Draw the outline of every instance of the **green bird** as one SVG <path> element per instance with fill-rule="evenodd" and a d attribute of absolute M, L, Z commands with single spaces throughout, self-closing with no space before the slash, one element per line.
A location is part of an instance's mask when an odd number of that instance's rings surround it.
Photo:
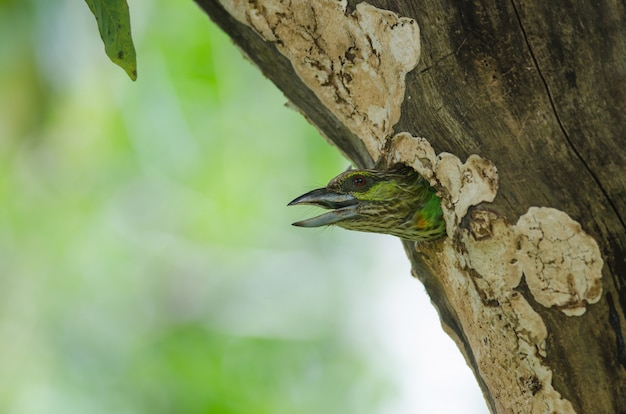
<path fill-rule="evenodd" d="M 436 191 L 427 181 L 411 168 L 406 166 L 397 166 L 387 170 L 358 169 L 345 171 L 331 180 L 326 187 L 313 190 L 291 201 L 288 205 L 313 205 L 332 210 L 316 217 L 294 223 L 297 227 L 317 227 L 329 225 L 336 225 L 349 230 L 390 234 L 404 239 L 416 241 L 428 241 L 442 237 L 445 233 L 445 226 L 441 206 L 441 199 L 436 195 Z"/>

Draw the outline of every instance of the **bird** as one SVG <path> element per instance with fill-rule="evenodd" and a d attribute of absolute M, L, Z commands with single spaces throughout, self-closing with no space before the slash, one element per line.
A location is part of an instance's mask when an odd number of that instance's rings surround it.
<path fill-rule="evenodd" d="M 315 217 L 293 223 L 294 226 L 308 228 L 335 225 L 346 229 L 367 232 L 390 234 L 404 239 L 419 242 L 432 241 L 445 236 L 445 223 L 441 206 L 441 200 L 436 193 L 436 189 L 411 167 L 403 165 L 397 165 L 385 170 L 369 169 L 349 169 L 330 180 L 326 187 L 313 190 L 294 199 L 287 205 L 314 205 L 331 211 Z"/>

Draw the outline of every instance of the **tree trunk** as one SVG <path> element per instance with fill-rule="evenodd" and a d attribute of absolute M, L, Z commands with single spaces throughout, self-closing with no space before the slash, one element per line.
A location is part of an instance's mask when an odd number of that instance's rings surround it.
<path fill-rule="evenodd" d="M 278 0 L 196 0 L 207 13 L 320 131 L 360 168 L 402 162 L 414 167 L 439 190 L 445 207 L 448 238 L 431 244 L 404 243 L 416 277 L 423 281 L 446 330 L 457 343 L 474 372 L 492 413 L 626 413 L 626 346 L 624 340 L 626 300 L 626 140 L 626 8 L 621 1 L 578 2 L 510 1 L 371 1 L 371 5 L 327 0 L 282 2 Z"/>

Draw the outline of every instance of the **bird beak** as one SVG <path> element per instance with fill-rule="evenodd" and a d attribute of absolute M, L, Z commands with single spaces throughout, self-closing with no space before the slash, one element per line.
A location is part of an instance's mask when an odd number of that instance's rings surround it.
<path fill-rule="evenodd" d="M 344 220 L 357 217 L 358 215 L 356 211 L 358 200 L 354 197 L 350 195 L 337 193 L 324 188 L 320 188 L 311 191 L 291 201 L 288 205 L 297 205 L 301 204 L 312 205 L 327 209 L 333 210 L 326 213 L 309 219 L 293 223 L 294 226 L 303 227 L 318 227 L 337 223 Z"/>

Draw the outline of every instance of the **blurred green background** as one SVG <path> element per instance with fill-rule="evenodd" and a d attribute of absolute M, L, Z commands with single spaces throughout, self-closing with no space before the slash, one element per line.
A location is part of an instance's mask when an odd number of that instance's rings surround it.
<path fill-rule="evenodd" d="M 290 223 L 314 213 L 313 209 L 286 208 L 286 203 L 299 194 L 321 185 L 349 165 L 300 115 L 284 107 L 286 100 L 242 55 L 191 1 L 141 0 L 130 2 L 133 33 L 137 50 L 139 78 L 135 84 L 105 57 L 94 18 L 83 1 L 0 1 L 0 413 L 330 413 L 487 412 L 473 378 L 452 342 L 441 332 L 436 315 L 418 282 L 411 278 L 399 241 L 389 236 L 293 228 Z"/>

